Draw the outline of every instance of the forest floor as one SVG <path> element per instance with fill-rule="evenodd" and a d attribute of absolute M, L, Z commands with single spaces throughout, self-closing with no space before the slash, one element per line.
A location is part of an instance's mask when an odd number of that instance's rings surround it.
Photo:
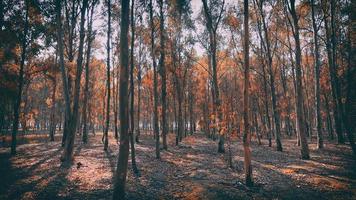
<path fill-rule="evenodd" d="M 161 151 L 161 160 L 156 160 L 155 155 L 154 140 L 151 135 L 142 135 L 140 143 L 136 145 L 136 157 L 141 176 L 135 176 L 132 172 L 130 160 L 126 187 L 128 199 L 272 199 L 356 199 L 356 166 L 351 156 L 351 151 L 348 145 L 338 145 L 327 142 L 324 150 L 316 150 L 316 144 L 309 144 L 311 160 L 299 160 L 299 148 L 295 144 L 295 140 L 283 139 L 284 152 L 278 152 L 273 148 L 268 147 L 266 140 L 261 147 L 252 141 L 252 155 L 253 175 L 255 186 L 250 188 L 245 187 L 244 183 L 243 162 L 243 153 L 241 141 L 236 141 L 232 143 L 233 169 L 229 168 L 227 162 L 227 153 L 224 155 L 217 153 L 217 142 L 206 138 L 203 134 L 198 133 L 191 136 L 186 137 L 178 147 L 174 145 L 174 134 L 169 134 L 169 146 L 167 151 Z M 95 136 L 91 136 L 88 144 L 82 144 L 78 135 L 74 151 L 75 163 L 70 169 L 62 168 L 59 157 L 62 151 L 60 144 L 60 136 L 58 135 L 55 142 L 49 142 L 39 136 L 34 136 L 18 146 L 18 155 L 10 157 L 9 148 L 0 147 L 0 199 L 111 199 L 113 185 L 112 180 L 116 167 L 118 151 L 118 145 L 114 139 L 110 138 L 109 150 L 104 153 L 100 133 Z"/>

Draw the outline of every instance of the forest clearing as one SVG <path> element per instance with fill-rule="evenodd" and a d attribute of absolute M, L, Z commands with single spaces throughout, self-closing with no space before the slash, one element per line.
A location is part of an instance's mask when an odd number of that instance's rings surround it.
<path fill-rule="evenodd" d="M 332 199 L 341 200 L 356 199 L 356 3 L 350 0 L 74 0 L 0 0 L 0 199 L 111 199 L 115 200 L 136 199 L 222 199 Z"/>

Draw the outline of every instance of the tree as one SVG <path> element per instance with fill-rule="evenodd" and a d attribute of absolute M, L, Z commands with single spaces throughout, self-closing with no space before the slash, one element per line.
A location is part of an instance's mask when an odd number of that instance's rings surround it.
<path fill-rule="evenodd" d="M 155 55 L 155 42 L 154 37 L 155 37 L 154 33 L 154 29 L 153 8 L 152 0 L 150 0 L 149 3 L 149 14 L 150 18 L 151 38 L 151 54 L 153 65 L 153 84 L 154 108 L 153 106 L 154 112 L 153 122 L 154 124 L 154 133 L 156 141 L 156 158 L 160 160 L 160 146 L 158 118 L 158 94 L 157 87 L 158 83 L 157 78 L 157 67 Z"/>
<path fill-rule="evenodd" d="M 67 81 L 66 74 L 64 69 L 62 69 L 62 74 L 64 86 L 64 92 L 66 96 L 66 103 L 67 111 L 69 115 L 68 127 L 67 131 L 68 131 L 65 143 L 65 146 L 61 160 L 67 165 L 71 164 L 72 160 L 74 145 L 75 136 L 75 132 L 77 128 L 77 124 L 79 115 L 79 106 L 80 86 L 81 76 L 83 68 L 82 63 L 83 65 L 83 55 L 84 39 L 85 35 L 84 30 L 85 18 L 85 14 L 88 4 L 88 0 L 84 0 L 81 9 L 81 17 L 79 34 L 80 36 L 76 66 L 75 83 L 74 88 L 73 103 L 73 107 L 71 111 L 70 106 L 71 103 L 69 99 L 69 93 L 68 86 L 65 86 Z M 60 18 L 60 4 L 58 8 L 59 10 L 59 14 L 57 13 L 59 19 L 57 19 L 57 23 L 59 23 L 58 28 L 58 36 L 61 36 L 61 27 Z M 64 62 L 60 61 L 61 68 L 64 68 Z M 61 41 L 61 37 L 58 37 L 58 40 Z M 60 51 L 63 47 L 59 47 Z M 60 58 L 62 53 L 60 52 Z M 59 60 L 63 59 L 63 54 L 61 59 Z"/>
<path fill-rule="evenodd" d="M 135 142 L 134 133 L 135 126 L 134 107 L 134 75 L 133 77 L 134 71 L 134 48 L 135 34 L 134 7 L 134 0 L 131 0 L 131 39 L 130 60 L 130 98 L 131 96 L 130 103 L 130 141 L 131 153 L 132 167 L 135 174 L 139 174 L 138 169 L 136 164 L 135 151 L 134 140 Z"/>
<path fill-rule="evenodd" d="M 320 149 L 324 148 L 323 147 L 323 143 L 322 128 L 321 121 L 320 100 L 320 61 L 319 50 L 318 35 L 318 31 L 316 19 L 315 14 L 315 1 L 311 0 L 312 13 L 312 17 L 314 46 L 314 68 L 315 66 L 314 73 L 314 77 L 315 97 L 315 110 L 317 133 L 317 147 Z"/>
<path fill-rule="evenodd" d="M 128 160 L 129 146 L 129 136 L 128 129 L 129 125 L 128 118 L 129 120 L 128 109 L 128 80 L 129 76 L 128 71 L 129 66 L 128 65 L 129 60 L 128 49 L 128 40 L 129 18 L 129 0 L 121 0 L 121 6 L 120 43 L 120 92 L 119 96 L 120 122 L 120 142 L 119 153 L 116 171 L 114 178 L 114 186 L 113 199 L 125 199 L 125 185 L 126 181 Z"/>
<path fill-rule="evenodd" d="M 243 101 L 244 109 L 244 117 L 243 115 L 244 123 L 243 145 L 244 149 L 244 162 L 245 178 L 245 182 L 247 186 L 253 186 L 252 177 L 251 154 L 250 145 L 251 136 L 250 134 L 249 111 L 249 29 L 248 20 L 249 16 L 248 7 L 248 0 L 244 0 L 244 97 Z"/>
<path fill-rule="evenodd" d="M 59 65 L 61 70 L 61 74 L 63 87 L 63 91 L 65 103 L 65 119 L 63 131 L 62 146 L 64 144 L 67 133 L 67 127 L 68 119 L 70 115 L 71 111 L 70 104 L 69 87 L 68 83 L 67 72 L 65 68 L 64 58 L 63 37 L 63 32 L 61 16 L 61 8 L 62 8 L 60 0 L 56 0 L 56 9 L 57 39 L 57 46 L 59 57 Z"/>
<path fill-rule="evenodd" d="M 258 6 L 259 8 L 259 12 L 261 16 L 262 25 L 264 32 L 264 38 L 263 38 L 261 33 L 260 32 L 260 37 L 262 41 L 263 47 L 267 55 L 267 63 L 270 81 L 271 92 L 272 102 L 272 107 L 273 115 L 272 115 L 274 119 L 276 132 L 275 136 L 277 151 L 281 151 L 283 150 L 281 141 L 280 136 L 281 138 L 280 123 L 280 115 L 278 111 L 277 110 L 277 101 L 275 83 L 275 77 L 274 72 L 272 68 L 272 59 L 273 59 L 272 55 L 270 42 L 267 25 L 266 25 L 264 13 L 263 8 L 263 2 L 261 1 L 257 1 Z"/>
<path fill-rule="evenodd" d="M 88 139 L 88 116 L 87 112 L 88 108 L 89 92 L 89 79 L 90 73 L 89 65 L 90 67 L 91 48 L 94 35 L 93 35 L 92 31 L 92 27 L 94 10 L 96 4 L 96 0 L 94 0 L 91 5 L 90 9 L 90 13 L 88 9 L 88 15 L 89 19 L 88 20 L 88 28 L 87 45 L 86 56 L 85 75 L 85 81 L 83 109 L 83 133 L 82 137 L 83 143 L 87 143 Z"/>
<path fill-rule="evenodd" d="M 162 140 L 163 145 L 163 149 L 167 150 L 167 132 L 168 134 L 167 125 L 167 119 L 166 115 L 167 105 L 166 98 L 167 94 L 166 87 L 166 79 L 165 58 L 165 37 L 164 22 L 163 1 L 164 0 L 158 0 L 160 12 L 160 54 L 161 54 L 159 62 L 160 68 L 160 72 L 162 84 L 161 88 L 162 114 L 162 136 L 163 142 Z"/>
<path fill-rule="evenodd" d="M 24 26 L 23 35 L 21 39 L 21 57 L 19 75 L 19 79 L 17 91 L 17 96 L 14 105 L 14 114 L 12 132 L 11 155 L 15 155 L 16 153 L 16 136 L 18 131 L 19 121 L 19 115 L 21 100 L 22 92 L 24 81 L 24 71 L 26 55 L 26 51 L 28 42 L 27 40 L 27 36 L 29 29 L 29 1 L 25 0 L 25 22 Z"/>
<path fill-rule="evenodd" d="M 306 136 L 306 132 L 305 121 L 303 111 L 303 92 L 302 85 L 301 62 L 301 51 L 299 35 L 299 29 L 298 18 L 295 7 L 295 0 L 290 0 L 290 3 L 287 4 L 288 9 L 291 15 L 292 19 L 293 27 L 292 25 L 293 34 L 295 42 L 296 49 L 295 50 L 296 84 L 296 90 L 297 114 L 298 130 L 297 130 L 300 138 L 301 148 L 301 158 L 304 159 L 309 159 L 309 149 Z"/>
<path fill-rule="evenodd" d="M 356 118 L 356 91 L 354 87 L 356 83 L 355 76 L 356 78 L 356 71 L 353 63 L 356 63 L 356 56 L 354 56 L 356 53 L 356 43 L 355 39 L 351 39 L 356 37 L 356 27 L 354 26 L 349 26 L 348 35 L 348 62 L 347 79 L 347 83 L 346 106 L 345 104 L 346 109 L 345 118 L 346 118 L 345 122 L 347 133 L 348 139 L 353 152 L 354 160 L 356 160 L 356 146 L 355 142 L 354 135 L 356 128 L 356 126 L 354 122 Z M 356 4 L 351 2 L 350 8 L 348 15 L 349 19 L 349 24 L 354 24 L 356 20 L 356 14 L 354 11 L 356 8 Z"/>
<path fill-rule="evenodd" d="M 221 102 L 220 99 L 218 83 L 217 74 L 217 58 L 216 54 L 217 48 L 217 30 L 222 17 L 222 14 L 224 10 L 224 7 L 225 1 L 223 0 L 221 4 L 221 9 L 215 13 L 213 14 L 212 10 L 217 8 L 212 8 L 213 6 L 212 4 L 209 9 L 208 5 L 207 0 L 202 0 L 204 12 L 206 20 L 206 27 L 209 33 L 209 50 L 208 54 L 210 55 L 211 59 L 209 62 L 211 61 L 212 70 L 212 74 L 213 92 L 214 90 L 213 99 L 214 113 L 217 117 L 216 116 L 217 121 L 216 124 L 220 123 L 222 119 L 222 115 L 220 106 Z M 225 152 L 224 143 L 224 135 L 220 133 L 218 147 L 218 151 L 219 153 L 223 153 Z M 217 131 L 220 132 L 220 130 Z"/>
<path fill-rule="evenodd" d="M 109 0 L 107 1 L 108 11 L 108 21 L 107 40 L 107 83 L 106 88 L 107 86 L 107 94 L 106 111 L 106 115 L 105 119 L 106 119 L 104 134 L 104 150 L 107 151 L 108 145 L 108 134 L 110 123 L 110 80 L 110 61 L 111 63 L 110 56 L 110 51 L 111 25 L 111 0 Z"/>
<path fill-rule="evenodd" d="M 324 20 L 326 47 L 327 52 L 328 64 L 330 79 L 330 85 L 331 85 L 333 101 L 334 105 L 333 110 L 334 108 L 334 117 L 335 129 L 337 136 L 339 144 L 343 144 L 345 141 L 342 131 L 342 126 L 341 107 L 339 99 L 340 95 L 339 81 L 337 75 L 336 60 L 335 62 L 336 56 L 336 49 L 335 44 L 336 46 L 335 35 L 335 1 L 333 0 L 330 2 L 324 0 L 322 1 L 324 12 Z M 331 19 L 329 23 L 329 15 Z M 331 22 L 331 28 L 329 27 Z M 327 11 L 330 10 L 330 14 L 329 11 Z"/>
<path fill-rule="evenodd" d="M 56 129 L 55 115 L 56 107 L 56 102 L 57 84 L 57 63 L 54 64 L 52 64 L 50 71 L 51 72 L 52 72 L 51 74 L 47 74 L 47 76 L 51 81 L 53 85 L 52 93 L 51 98 L 51 105 L 50 122 L 50 128 L 49 133 L 50 141 L 54 141 L 55 139 L 54 137 Z M 57 62 L 57 58 L 56 61 Z"/>

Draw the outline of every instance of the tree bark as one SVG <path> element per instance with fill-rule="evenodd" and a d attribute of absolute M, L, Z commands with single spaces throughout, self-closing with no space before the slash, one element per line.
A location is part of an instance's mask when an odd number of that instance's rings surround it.
<path fill-rule="evenodd" d="M 85 73 L 85 83 L 83 109 L 83 132 L 82 139 L 83 143 L 87 143 L 88 141 L 88 116 L 87 112 L 88 108 L 89 90 L 90 68 L 89 70 L 90 62 L 91 51 L 92 35 L 92 24 L 94 11 L 95 3 L 93 3 L 91 8 L 90 15 L 88 23 L 88 27 L 87 46 L 86 58 Z"/>
<path fill-rule="evenodd" d="M 86 8 L 88 4 L 88 0 L 83 0 L 83 4 L 81 8 L 81 12 L 80 33 L 80 38 L 78 50 L 79 48 L 76 67 L 77 69 L 75 80 L 74 96 L 73 103 L 73 108 L 71 113 L 70 111 L 70 119 L 68 122 L 68 131 L 65 146 L 61 160 L 66 164 L 64 165 L 70 165 L 72 162 L 73 158 L 73 154 L 75 135 L 79 114 L 78 109 L 79 111 L 80 82 L 83 67 L 82 65 L 83 59 L 83 54 L 84 38 L 85 34 L 84 32 L 85 14 Z"/>
<path fill-rule="evenodd" d="M 208 5 L 207 4 L 207 0 L 202 0 L 204 12 L 205 13 L 207 30 L 208 30 L 209 34 L 209 39 L 210 45 L 209 54 L 211 54 L 211 64 L 213 73 L 212 74 L 213 81 L 214 101 L 213 103 L 215 107 L 215 113 L 216 117 L 215 118 L 217 122 L 214 122 L 217 124 L 221 123 L 222 118 L 222 114 L 220 106 L 221 103 L 220 98 L 218 83 L 217 76 L 217 70 L 216 47 L 217 43 L 216 38 L 216 31 L 218 26 L 218 22 L 215 26 L 213 26 L 212 17 L 209 11 Z M 220 153 L 224 153 L 225 151 L 224 142 L 225 138 L 224 134 L 219 134 L 218 151 Z M 221 9 L 223 10 L 224 8 L 224 2 L 223 0 L 223 5 Z M 220 132 L 220 126 L 218 125 L 218 132 Z"/>
<path fill-rule="evenodd" d="M 157 84 L 158 86 L 157 79 L 157 67 L 155 55 L 154 27 L 153 11 L 153 7 L 152 0 L 150 0 L 149 5 L 150 24 L 151 28 L 151 54 L 153 62 L 153 69 L 154 81 L 153 86 L 154 100 L 154 115 L 153 119 L 154 127 L 154 132 L 156 143 L 156 158 L 159 159 L 160 159 L 160 146 L 159 133 L 158 114 L 158 97 Z"/>
<path fill-rule="evenodd" d="M 25 11 L 26 9 L 25 18 L 24 30 L 23 34 L 21 48 L 21 57 L 19 74 L 19 78 L 16 99 L 14 103 L 14 114 L 12 132 L 11 152 L 11 156 L 16 154 L 16 144 L 17 142 L 16 137 L 18 132 L 19 120 L 20 105 L 21 105 L 22 92 L 24 81 L 24 71 L 26 55 L 27 43 L 27 39 L 26 39 L 29 29 L 29 7 L 28 3 L 29 4 L 28 0 L 25 0 Z"/>
<path fill-rule="evenodd" d="M 354 66 L 356 62 L 356 40 L 355 42 L 356 34 L 356 15 L 354 11 L 356 8 L 356 4 L 352 2 L 352 8 L 349 14 L 349 18 L 350 20 L 348 29 L 349 33 L 348 39 L 349 44 L 348 48 L 349 52 L 348 59 L 347 82 L 347 91 L 346 102 L 345 125 L 347 130 L 347 134 L 352 151 L 353 149 L 354 160 L 356 160 L 356 145 L 354 139 L 354 135 L 356 127 L 355 123 L 356 119 L 356 91 L 354 87 L 356 83 L 355 79 L 356 75 L 356 71 Z"/>
<path fill-rule="evenodd" d="M 248 0 L 244 0 L 244 96 L 243 100 L 244 104 L 244 116 L 243 114 L 244 120 L 244 132 L 243 137 L 244 159 L 245 181 L 246 186 L 252 186 L 253 184 L 252 177 L 251 154 L 250 145 L 251 137 L 250 133 L 249 112 L 249 27 L 248 20 L 249 16 L 248 7 Z"/>
<path fill-rule="evenodd" d="M 120 93 L 119 97 L 120 115 L 120 142 L 119 153 L 116 172 L 114 178 L 114 186 L 113 199 L 125 199 L 125 185 L 126 181 L 128 160 L 129 146 L 129 135 L 128 130 L 129 126 L 128 117 L 128 80 L 129 76 L 128 71 L 129 66 L 128 65 L 129 60 L 128 49 L 128 40 L 129 18 L 129 0 L 121 0 L 121 6 L 120 43 Z"/>
<path fill-rule="evenodd" d="M 52 103 L 51 109 L 50 124 L 50 128 L 49 133 L 50 137 L 50 141 L 54 141 L 54 137 L 56 129 L 55 114 L 55 110 L 56 96 L 57 84 L 56 79 L 54 76 L 52 81 L 53 85 L 52 95 L 51 99 Z"/>
<path fill-rule="evenodd" d="M 141 72 L 141 68 L 142 67 L 138 66 L 138 72 L 137 76 L 138 82 L 138 93 L 137 98 L 138 98 L 137 115 L 137 122 L 138 122 L 137 126 L 137 130 L 135 139 L 136 143 L 139 143 L 140 131 L 140 122 L 141 106 L 141 87 L 142 83 Z"/>
<path fill-rule="evenodd" d="M 304 159 L 308 159 L 310 158 L 309 154 L 309 150 L 306 136 L 305 131 L 306 133 L 305 126 L 305 121 L 303 113 L 303 95 L 302 84 L 301 63 L 301 51 L 299 35 L 299 28 L 298 19 L 295 8 L 295 0 L 290 0 L 290 12 L 292 16 L 294 28 L 294 32 L 293 33 L 295 41 L 296 47 L 295 51 L 296 67 L 296 92 L 297 111 L 298 129 L 301 145 L 301 158 Z"/>
<path fill-rule="evenodd" d="M 334 60 L 334 53 L 333 48 L 334 42 L 333 35 L 330 31 L 329 22 L 327 16 L 331 15 L 331 24 L 333 24 L 335 12 L 335 8 L 332 8 L 336 2 L 332 0 L 331 13 L 327 13 L 328 8 L 325 7 L 329 6 L 329 2 L 323 1 L 322 1 L 324 8 L 324 24 L 326 36 L 326 46 L 328 62 L 329 69 L 329 73 L 331 85 L 334 108 L 333 107 L 334 112 L 333 114 L 335 125 L 335 129 L 339 144 L 344 144 L 345 140 L 342 131 L 342 127 L 341 112 L 340 105 L 338 99 L 339 99 L 338 80 L 336 69 L 336 63 Z"/>
<path fill-rule="evenodd" d="M 322 149 L 323 147 L 323 143 L 322 126 L 321 121 L 320 100 L 320 61 L 319 50 L 318 35 L 318 31 L 315 16 L 315 1 L 311 0 L 312 12 L 312 16 L 314 43 L 314 67 L 315 65 L 314 74 L 315 94 L 315 114 L 316 118 L 317 136 L 317 148 Z"/>
<path fill-rule="evenodd" d="M 265 45 L 263 45 L 264 48 L 267 53 L 267 62 L 270 81 L 271 92 L 272 102 L 272 108 L 275 125 L 276 135 L 275 133 L 276 147 L 277 151 L 283 151 L 281 140 L 280 115 L 277 109 L 277 98 L 275 85 L 275 81 L 274 72 L 272 67 L 273 61 L 271 50 L 270 43 L 267 26 L 265 20 L 263 9 L 263 2 L 258 2 L 260 3 L 259 8 L 261 17 L 262 25 L 264 31 Z M 262 36 L 261 39 L 262 41 Z"/>
<path fill-rule="evenodd" d="M 166 115 L 167 105 L 166 98 L 167 94 L 166 87 L 166 79 L 165 58 L 165 38 L 164 19 L 163 4 L 163 0 L 159 0 L 160 20 L 160 55 L 161 53 L 160 62 L 160 72 L 162 84 L 161 88 L 162 114 L 162 137 L 163 149 L 167 150 L 168 149 L 167 144 L 167 132 L 168 134 L 167 125 L 167 119 Z"/>
<path fill-rule="evenodd" d="M 105 127 L 104 134 L 104 151 L 107 151 L 108 147 L 108 134 L 110 123 L 110 80 L 110 47 L 111 29 L 111 0 L 109 0 L 107 1 L 108 11 L 108 21 L 107 40 L 107 85 L 106 83 L 107 90 L 106 117 Z"/>
<path fill-rule="evenodd" d="M 130 72 L 130 98 L 131 96 L 130 103 L 130 139 L 131 157 L 131 161 L 133 172 L 138 175 L 138 170 L 136 162 L 135 154 L 134 137 L 135 124 L 134 111 L 134 75 L 133 77 L 134 69 L 134 48 L 135 32 L 134 11 L 134 0 L 131 0 L 131 38 L 130 59 L 130 67 L 131 65 Z"/>
<path fill-rule="evenodd" d="M 68 124 L 69 116 L 71 115 L 70 102 L 69 86 L 68 81 L 66 69 L 64 63 L 64 57 L 63 36 L 63 31 L 61 17 L 61 2 L 60 0 L 56 0 L 56 13 L 57 33 L 57 42 L 59 54 L 59 63 L 61 71 L 62 82 L 63 86 L 63 91 L 65 103 L 65 111 L 63 127 L 62 147 L 64 147 L 67 136 L 68 128 Z"/>

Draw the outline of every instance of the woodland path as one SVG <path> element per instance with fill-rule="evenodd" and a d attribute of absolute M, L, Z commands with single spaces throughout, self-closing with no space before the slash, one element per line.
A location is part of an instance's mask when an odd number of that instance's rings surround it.
<path fill-rule="evenodd" d="M 259 146 L 253 142 L 252 148 L 253 172 L 255 184 L 254 188 L 247 188 L 242 184 L 244 179 L 242 146 L 240 141 L 234 141 L 232 147 L 233 163 L 234 169 L 228 168 L 226 156 L 216 153 L 216 142 L 206 138 L 203 134 L 196 134 L 183 139 L 182 143 L 178 146 L 174 146 L 174 134 L 169 135 L 169 150 L 161 152 L 161 161 L 155 158 L 154 140 L 151 135 L 142 135 L 141 143 L 136 146 L 137 163 L 141 173 L 140 177 L 134 176 L 129 162 L 127 185 L 128 199 L 356 199 L 356 166 L 351 156 L 351 149 L 347 146 L 328 143 L 323 151 L 315 150 L 315 144 L 310 144 L 311 152 L 311 160 L 305 161 L 299 159 L 299 151 L 293 140 L 283 140 L 284 152 L 276 152 L 274 148 L 270 148 L 265 145 Z M 85 145 L 77 141 L 75 152 L 75 164 L 69 169 L 61 168 L 59 159 L 61 151 L 58 135 L 55 142 L 49 142 L 38 139 L 32 139 L 29 144 L 19 145 L 17 156 L 10 158 L 8 148 L 0 147 L 0 199 L 111 199 L 112 191 L 112 179 L 116 166 L 118 147 L 115 140 L 111 138 L 109 151 L 104 153 L 100 133 L 95 136 L 91 136 L 89 144 Z M 78 163 L 82 164 L 78 169 Z"/>

